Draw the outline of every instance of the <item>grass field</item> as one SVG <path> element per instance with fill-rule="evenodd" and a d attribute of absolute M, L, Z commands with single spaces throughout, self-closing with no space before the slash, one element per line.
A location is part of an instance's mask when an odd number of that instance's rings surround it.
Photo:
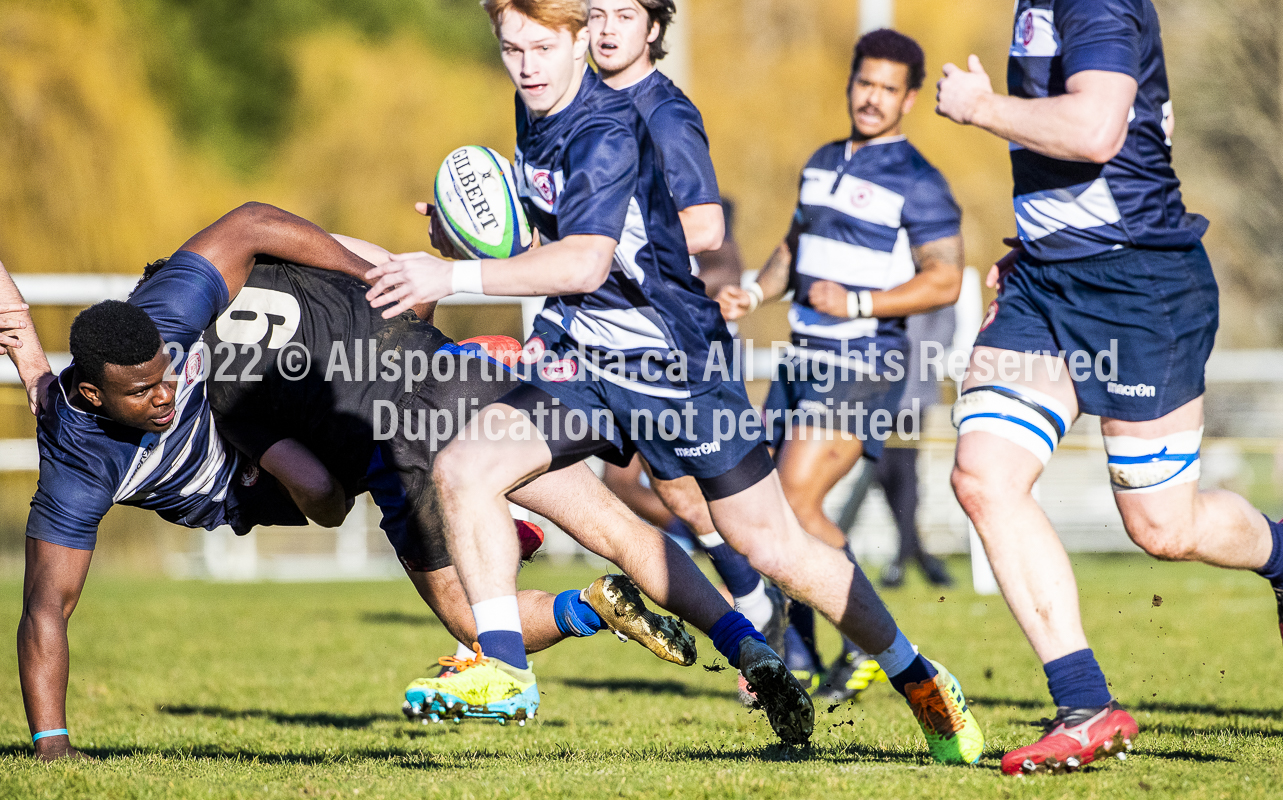
<path fill-rule="evenodd" d="M 904 703 L 884 684 L 856 704 L 817 708 L 816 734 L 808 751 L 778 748 L 762 715 L 742 710 L 734 700 L 734 672 L 675 667 L 606 635 L 565 643 L 534 658 L 544 696 L 538 720 L 523 727 L 482 724 L 412 726 L 400 716 L 400 690 L 451 643 L 406 582 L 314 585 L 223 585 L 90 579 L 71 631 L 73 666 L 69 705 L 73 741 L 96 762 L 46 765 L 31 760 L 12 645 L 0 651 L 0 797 L 602 797 L 961 798 L 1278 797 L 1283 795 L 1283 691 L 1278 669 L 1280 649 L 1271 596 L 1259 577 L 1196 566 L 1163 564 L 1129 556 L 1079 558 L 1088 632 L 1117 694 L 1137 715 L 1142 731 L 1134 757 L 1058 778 L 1010 779 L 997 772 L 1001 752 L 1036 737 L 1035 721 L 1051 713 L 1042 672 L 999 598 L 976 597 L 968 588 L 941 592 L 914 581 L 885 596 L 908 634 L 958 675 L 990 740 L 976 768 L 933 765 Z M 586 584 L 596 573 L 583 565 L 555 568 L 542 562 L 522 572 L 525 586 L 561 589 Z M 20 603 L 20 584 L 4 583 L 3 629 L 14 631 Z M 702 638 L 700 665 L 724 664 Z M 825 653 L 837 647 L 829 632 Z"/>

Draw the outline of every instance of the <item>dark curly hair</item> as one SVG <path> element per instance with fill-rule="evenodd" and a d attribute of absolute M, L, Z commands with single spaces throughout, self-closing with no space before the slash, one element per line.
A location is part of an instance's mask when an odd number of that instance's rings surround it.
<path fill-rule="evenodd" d="M 647 12 L 649 20 L 648 28 L 655 23 L 659 23 L 659 34 L 654 42 L 649 43 L 649 56 L 652 62 L 657 62 L 667 55 L 667 51 L 664 41 L 667 30 L 671 24 L 676 13 L 676 8 L 674 0 L 636 0 Z"/>
<path fill-rule="evenodd" d="M 885 28 L 871 31 L 860 38 L 855 47 L 851 68 L 850 79 L 852 83 L 864 58 L 882 59 L 906 65 L 909 71 L 908 82 L 908 90 L 921 89 L 925 76 L 925 57 L 922 49 L 915 40 L 897 31 Z"/>
<path fill-rule="evenodd" d="M 155 323 L 145 311 L 129 303 L 115 300 L 107 300 L 94 305 L 78 314 L 72 324 L 70 332 L 70 349 L 81 378 L 95 385 L 101 386 L 105 364 L 132 366 L 146 363 L 155 357 L 161 345 L 161 338 Z"/>

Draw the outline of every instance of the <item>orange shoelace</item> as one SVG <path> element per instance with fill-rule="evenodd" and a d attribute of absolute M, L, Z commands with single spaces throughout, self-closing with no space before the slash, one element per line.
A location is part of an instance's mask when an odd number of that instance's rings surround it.
<path fill-rule="evenodd" d="M 907 686 L 908 696 L 913 713 L 920 723 L 934 730 L 938 735 L 947 736 L 954 734 L 965 726 L 961 710 L 956 703 L 950 701 L 943 690 L 938 688 L 935 678 Z M 943 728 L 938 722 L 945 723 Z"/>
<path fill-rule="evenodd" d="M 439 665 L 453 670 L 456 674 L 471 668 L 485 664 L 488 660 L 483 654 L 479 643 L 474 642 L 472 646 L 475 654 L 472 658 L 466 659 L 462 659 L 455 656 L 449 656 L 438 658 Z"/>

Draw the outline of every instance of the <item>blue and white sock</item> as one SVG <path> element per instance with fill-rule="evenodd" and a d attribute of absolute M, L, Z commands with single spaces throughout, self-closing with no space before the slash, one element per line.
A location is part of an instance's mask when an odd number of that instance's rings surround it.
<path fill-rule="evenodd" d="M 582 600 L 581 592 L 577 590 L 567 590 L 557 595 L 554 600 L 554 617 L 557 629 L 568 636 L 583 637 L 594 635 L 605 627 L 604 622 L 591 606 Z"/>
<path fill-rule="evenodd" d="M 747 558 L 727 545 L 717 531 L 697 536 L 700 543 L 712 561 L 714 568 L 725 584 L 732 597 L 738 599 L 747 595 L 762 584 L 761 576 L 752 568 Z"/>
<path fill-rule="evenodd" d="M 1283 522 L 1274 522 L 1267 519 L 1273 543 L 1271 555 L 1264 566 L 1256 572 L 1268 580 L 1275 586 L 1283 585 Z"/>
<path fill-rule="evenodd" d="M 766 585 L 761 579 L 757 577 L 757 585 L 745 595 L 734 597 L 734 609 L 744 615 L 758 630 L 764 629 L 768 624 L 775 609 L 766 591 Z"/>
<path fill-rule="evenodd" d="M 1043 664 L 1053 700 L 1058 707 L 1083 708 L 1103 707 L 1113 699 L 1103 673 L 1091 649 L 1084 649 Z"/>
<path fill-rule="evenodd" d="M 872 655 L 888 676 L 888 680 L 896 691 L 907 697 L 907 684 L 918 683 L 932 679 L 938 672 L 928 660 L 921 656 L 901 631 L 897 630 L 896 637 L 888 649 L 880 653 Z"/>
<path fill-rule="evenodd" d="M 489 599 L 471 606 L 477 627 L 479 643 L 485 656 L 497 659 L 517 669 L 528 669 L 528 664 L 521 629 L 520 614 L 516 595 L 510 595 Z"/>
<path fill-rule="evenodd" d="M 740 613 L 732 610 L 728 612 L 715 623 L 708 632 L 716 649 L 725 657 L 732 666 L 739 668 L 740 644 L 745 637 L 751 637 L 765 644 L 764 636 Z"/>

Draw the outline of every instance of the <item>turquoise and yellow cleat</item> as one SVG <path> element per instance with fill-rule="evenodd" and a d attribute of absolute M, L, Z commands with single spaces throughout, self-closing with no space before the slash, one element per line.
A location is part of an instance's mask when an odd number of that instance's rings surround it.
<path fill-rule="evenodd" d="M 442 658 L 440 664 L 453 670 L 449 676 L 417 679 L 406 688 L 404 711 L 408 717 L 434 722 L 450 719 L 460 722 L 464 719 L 492 719 L 504 724 L 511 719 L 524 726 L 526 720 L 534 718 L 539 704 L 539 690 L 532 670 L 515 668 L 497 659 L 485 657 L 479 646 L 474 644 L 475 655 L 472 659 Z"/>
<path fill-rule="evenodd" d="M 910 707 L 926 738 L 932 756 L 939 762 L 949 764 L 975 764 L 983 754 L 984 734 L 968 706 L 959 683 L 943 665 L 931 661 L 938 673 L 932 680 L 908 684 L 905 688 Z"/>

